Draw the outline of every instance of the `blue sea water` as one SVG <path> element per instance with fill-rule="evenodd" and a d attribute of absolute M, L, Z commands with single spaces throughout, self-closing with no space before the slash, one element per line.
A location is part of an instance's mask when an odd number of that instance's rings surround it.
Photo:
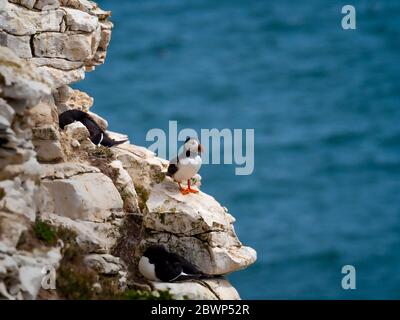
<path fill-rule="evenodd" d="M 341 8 L 348 2 L 323 0 L 297 1 L 282 0 L 264 1 L 214 0 L 164 1 L 98 0 L 102 8 L 112 10 L 112 20 L 115 26 L 105 65 L 99 67 L 75 87 L 83 89 L 95 98 L 94 111 L 108 119 L 111 130 L 127 133 L 135 144 L 149 146 L 145 139 L 147 131 L 153 128 L 168 129 L 168 120 L 178 120 L 179 129 L 188 128 L 255 128 L 255 170 L 251 176 L 236 176 L 233 165 L 210 165 L 202 167 L 203 189 L 224 204 L 237 219 L 235 227 L 241 242 L 258 250 L 258 261 L 252 266 L 228 277 L 244 299 L 365 299 L 400 298 L 400 2 L 396 0 L 378 1 L 352 1 L 357 13 L 357 29 L 344 31 L 341 27 Z M 354 265 L 357 273 L 357 290 L 343 290 L 341 268 L 347 264 Z"/>

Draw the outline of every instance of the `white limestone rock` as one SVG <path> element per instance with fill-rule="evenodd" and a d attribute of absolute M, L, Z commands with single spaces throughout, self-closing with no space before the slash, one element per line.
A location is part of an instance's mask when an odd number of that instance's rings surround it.
<path fill-rule="evenodd" d="M 35 249 L 34 252 L 16 252 L 11 254 L 7 254 L 0 252 L 0 298 L 3 297 L 13 300 L 18 299 L 35 299 L 42 285 L 43 273 L 44 268 L 58 268 L 61 257 L 60 248 L 45 249 L 41 248 L 39 249 Z"/>
<path fill-rule="evenodd" d="M 117 213 L 122 211 L 123 202 L 118 191 L 112 182 L 110 178 L 101 173 L 84 173 L 82 174 L 73 176 L 67 179 L 44 180 L 43 184 L 48 190 L 53 202 L 53 212 L 59 215 L 75 219 L 94 221 L 104 221 L 111 216 L 113 212 Z"/>
<path fill-rule="evenodd" d="M 173 299 L 181 300 L 185 299 L 194 300 L 240 300 L 240 296 L 236 290 L 226 279 L 220 278 L 215 278 L 213 279 L 204 280 L 196 281 L 194 280 L 186 282 L 176 282 L 172 283 L 162 282 L 153 282 L 154 287 L 159 290 L 169 290 L 170 294 L 175 298 Z"/>
<path fill-rule="evenodd" d="M 97 17 L 80 10 L 69 8 L 64 8 L 64 9 L 66 13 L 66 19 L 69 30 L 88 32 L 92 32 L 96 30 L 99 25 Z"/>
<path fill-rule="evenodd" d="M 107 29 L 101 29 L 101 39 L 99 44 L 99 48 L 105 51 L 107 49 L 111 39 L 111 30 Z"/>
<path fill-rule="evenodd" d="M 33 253 L 28 253 L 24 252 L 20 254 L 13 255 L 13 259 L 17 262 L 19 269 L 19 274 L 20 288 L 25 299 L 35 299 L 42 285 L 42 280 L 44 275 L 43 271 L 44 267 L 57 269 L 60 261 L 62 257 L 60 252 L 60 248 L 52 248 L 47 251 L 41 251 L 37 250 Z"/>
<path fill-rule="evenodd" d="M 4 248 L 8 248 L 7 251 L 14 250 L 16 247 L 23 231 L 27 230 L 27 225 L 29 221 L 24 216 L 3 212 L 0 211 L 0 243 L 1 243 L 0 247 Z"/>
<path fill-rule="evenodd" d="M 64 155 L 62 147 L 60 141 L 56 140 L 43 140 L 35 139 L 32 141 L 35 147 L 35 150 L 37 154 L 37 159 L 42 162 L 48 162 L 59 161 L 63 159 Z"/>
<path fill-rule="evenodd" d="M 91 254 L 84 257 L 84 262 L 90 267 L 96 270 L 98 273 L 108 275 L 117 275 L 121 271 L 125 270 L 125 267 L 120 258 L 114 256 L 110 254 Z"/>
<path fill-rule="evenodd" d="M 39 33 L 34 36 L 33 43 L 36 57 L 59 58 L 66 59 L 72 61 L 81 61 L 90 60 L 93 56 L 96 50 L 92 50 L 92 44 L 93 38 L 92 34 L 82 34 L 51 32 L 47 32 L 43 33 Z"/>
<path fill-rule="evenodd" d="M 131 212 L 139 212 L 139 210 L 137 198 L 137 194 L 135 189 L 134 184 L 130 176 L 127 171 L 123 168 L 122 164 L 119 160 L 115 160 L 109 165 L 116 170 L 117 170 L 118 174 L 116 179 L 115 184 L 119 191 L 122 196 L 123 194 L 124 207 L 126 211 Z"/>
<path fill-rule="evenodd" d="M 20 180 L 24 177 L 18 176 L 11 180 L 4 180 L 0 181 L 0 189 L 3 190 L 3 195 L 0 201 L 0 210 L 3 210 L 7 212 L 11 212 L 18 215 L 24 216 L 30 220 L 30 221 L 34 221 L 36 216 L 36 203 L 32 200 L 34 199 L 36 190 L 35 183 L 33 180 L 26 180 L 28 181 Z"/>
<path fill-rule="evenodd" d="M 67 70 L 66 71 L 48 66 L 42 66 L 37 68 L 40 71 L 48 77 L 54 83 L 54 87 L 57 88 L 66 85 L 74 83 L 84 79 L 85 77 L 85 71 L 84 67 L 81 67 L 77 69 Z"/>
<path fill-rule="evenodd" d="M 70 61 L 65 59 L 57 58 L 41 58 L 33 57 L 30 61 L 35 65 L 39 67 L 45 66 L 50 67 L 64 71 L 69 71 L 81 68 L 85 64 L 81 61 Z"/>
<path fill-rule="evenodd" d="M 66 7 L 74 8 L 89 13 L 97 7 L 97 5 L 95 2 L 88 0 L 61 0 L 61 4 Z"/>
<path fill-rule="evenodd" d="M 60 3 L 59 0 L 36 0 L 36 2 L 34 6 L 35 9 L 44 10 L 51 10 L 56 9 L 60 7 Z"/>
<path fill-rule="evenodd" d="M 111 11 L 105 11 L 99 8 L 96 2 L 87 0 L 61 0 L 61 4 L 66 7 L 77 9 L 96 16 L 101 20 L 103 20 L 107 18 L 111 15 Z"/>
<path fill-rule="evenodd" d="M 35 106 L 29 109 L 27 115 L 29 118 L 30 123 L 31 121 L 32 128 L 47 127 L 55 127 L 58 120 L 58 116 L 56 107 L 53 102 L 51 98 L 47 99 L 43 99 Z"/>
<path fill-rule="evenodd" d="M 79 142 L 83 141 L 89 138 L 90 134 L 86 127 L 80 122 L 76 121 L 64 127 L 65 132 L 72 138 L 77 140 Z"/>
<path fill-rule="evenodd" d="M 65 13 L 63 10 L 59 9 L 48 11 L 36 11 L 30 10 L 22 6 L 19 6 L 12 3 L 6 2 L 5 7 L 0 12 L 0 29 L 12 35 L 20 36 L 31 35 L 42 32 L 61 32 L 60 26 L 62 24 Z"/>
<path fill-rule="evenodd" d="M 218 300 L 218 297 L 211 291 L 206 287 L 201 284 L 202 283 L 192 281 L 194 282 L 176 282 L 172 283 L 158 282 L 153 283 L 154 288 L 159 291 L 168 291 L 172 295 L 175 300 Z"/>
<path fill-rule="evenodd" d="M 29 9 L 32 9 L 34 7 L 36 0 L 9 0 L 9 2 L 17 4 L 21 4 L 20 5 L 25 7 Z"/>
<path fill-rule="evenodd" d="M 4 86 L 2 89 L 2 94 L 3 98 L 8 98 L 15 99 L 20 101 L 19 110 L 23 111 L 25 106 L 35 106 L 40 100 L 44 96 L 51 94 L 51 89 L 53 86 L 52 80 L 46 77 L 24 61 L 16 56 L 9 48 L 4 47 L 0 47 L 0 73 L 4 80 Z"/>
<path fill-rule="evenodd" d="M 81 163 L 73 162 L 64 162 L 59 164 L 42 164 L 41 166 L 42 170 L 41 175 L 41 179 L 51 180 L 60 179 L 67 179 L 77 175 L 80 175 L 86 173 L 100 173 L 100 170 L 98 168 Z"/>
<path fill-rule="evenodd" d="M 59 88 L 56 92 L 56 94 L 58 113 L 62 113 L 68 110 L 75 109 L 82 110 L 87 112 L 93 105 L 94 99 L 86 93 L 79 90 L 74 90 L 68 86 L 64 85 Z"/>
<path fill-rule="evenodd" d="M 11 126 L 11 123 L 15 114 L 15 110 L 10 106 L 7 103 L 4 99 L 0 98 L 0 128 L 1 130 L 5 130 Z"/>
<path fill-rule="evenodd" d="M 252 249 L 242 245 L 235 233 L 233 225 L 234 219 L 214 198 L 201 192 L 197 194 L 185 195 L 180 194 L 177 185 L 172 182 L 166 181 L 153 187 L 147 203 L 148 213 L 144 214 L 143 223 L 144 227 L 149 231 L 147 242 L 154 243 L 163 243 L 172 251 L 181 255 L 196 265 L 204 272 L 208 274 L 221 275 L 245 268 L 256 261 L 256 252 Z"/>
<path fill-rule="evenodd" d="M 58 140 L 60 139 L 60 135 L 58 129 L 54 124 L 48 125 L 50 124 L 48 124 L 41 126 L 32 128 L 32 134 L 34 139 L 49 140 Z"/>
<path fill-rule="evenodd" d="M 205 280 L 181 282 L 167 283 L 157 282 L 153 282 L 153 286 L 158 290 L 163 291 L 168 290 L 173 297 L 178 300 L 188 299 L 193 300 L 240 300 L 240 296 L 236 290 L 226 279 L 219 278 Z"/>
<path fill-rule="evenodd" d="M 240 297 L 237 291 L 230 283 L 230 282 L 223 278 L 215 278 L 213 279 L 201 280 L 201 283 L 209 288 L 219 299 L 224 300 L 240 300 Z"/>
<path fill-rule="evenodd" d="M 32 58 L 32 54 L 30 44 L 30 36 L 15 36 L 7 33 L 0 30 L 0 46 L 8 47 L 9 48 L 15 52 L 18 57 L 23 58 Z"/>
<path fill-rule="evenodd" d="M 74 220 L 51 213 L 46 213 L 42 214 L 41 218 L 47 222 L 54 226 L 61 226 L 76 233 L 77 235 L 76 240 L 79 246 L 87 253 L 93 253 L 106 254 L 114 246 L 119 236 L 119 231 L 118 226 L 107 222 L 102 222 L 102 223 L 80 220 Z"/>
<path fill-rule="evenodd" d="M 123 144 L 113 149 L 113 150 L 118 160 L 122 162 L 123 166 L 127 171 L 131 177 L 135 185 L 138 185 L 149 191 L 154 184 L 161 182 L 164 178 L 166 169 L 168 165 L 168 161 L 162 159 L 155 156 L 155 154 L 146 148 L 129 144 Z"/>

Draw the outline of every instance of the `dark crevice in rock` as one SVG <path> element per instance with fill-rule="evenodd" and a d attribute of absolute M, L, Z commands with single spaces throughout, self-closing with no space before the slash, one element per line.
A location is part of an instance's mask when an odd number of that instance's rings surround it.
<path fill-rule="evenodd" d="M 192 281 L 196 282 L 205 287 L 214 294 L 217 299 L 220 300 L 222 299 L 220 297 L 207 282 L 199 280 L 194 280 Z"/>
<path fill-rule="evenodd" d="M 30 36 L 29 46 L 30 44 L 31 54 L 33 58 L 35 55 L 34 40 L 35 35 L 36 34 Z"/>
<path fill-rule="evenodd" d="M 198 238 L 200 240 L 203 242 L 205 242 L 199 238 L 197 237 L 211 233 L 224 233 L 227 231 L 223 230 L 210 230 L 201 232 L 194 234 L 189 233 L 191 232 L 183 233 L 175 233 L 170 231 L 164 230 L 158 230 L 146 228 L 146 232 L 147 231 L 154 234 L 155 233 L 161 233 L 173 235 L 180 238 L 185 237 L 189 238 L 192 237 Z"/>

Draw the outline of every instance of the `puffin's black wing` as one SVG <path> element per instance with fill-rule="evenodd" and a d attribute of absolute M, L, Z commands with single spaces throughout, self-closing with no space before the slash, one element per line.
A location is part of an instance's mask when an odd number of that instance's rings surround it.
<path fill-rule="evenodd" d="M 101 141 L 101 145 L 108 147 L 110 147 L 121 144 L 127 141 L 128 141 L 128 139 L 124 139 L 124 140 L 117 141 L 111 138 L 105 133 L 103 133 L 103 140 Z"/>
<path fill-rule="evenodd" d="M 65 126 L 70 124 L 74 122 L 75 121 L 81 121 L 89 116 L 88 115 L 87 113 L 80 110 L 74 109 L 72 110 L 68 110 L 64 112 L 59 115 L 59 125 L 61 129 L 64 129 Z"/>
<path fill-rule="evenodd" d="M 185 274 L 192 275 L 199 275 L 203 274 L 197 267 L 192 264 L 182 257 L 176 254 L 172 253 L 169 254 L 172 256 L 173 256 L 174 260 L 182 266 L 182 270 Z"/>
<path fill-rule="evenodd" d="M 158 261 L 155 265 L 155 271 L 157 278 L 161 280 L 161 281 L 168 282 L 172 281 L 179 277 L 183 271 L 180 263 L 176 261 L 168 260 L 170 259 L 164 259 L 166 260 Z"/>
<path fill-rule="evenodd" d="M 195 266 L 189 262 L 184 258 L 174 253 L 169 253 L 169 259 L 174 260 L 173 264 L 175 267 L 175 269 L 179 269 L 175 266 L 178 266 L 181 271 L 172 281 L 181 281 L 195 279 L 204 279 L 212 277 L 203 273 Z"/>
<path fill-rule="evenodd" d="M 103 131 L 101 129 L 96 122 L 89 117 L 80 120 L 83 125 L 87 128 L 90 134 L 90 138 L 93 143 L 97 145 L 98 144 L 99 144 L 101 140 L 104 135 Z"/>
<path fill-rule="evenodd" d="M 176 161 L 176 163 L 170 162 L 170 163 L 167 170 L 167 176 L 173 177 L 172 176 L 178 171 L 178 167 L 179 159 L 177 156 Z"/>
<path fill-rule="evenodd" d="M 147 249 L 144 255 L 148 258 L 150 263 L 154 265 L 155 269 L 155 273 L 158 279 L 165 282 L 182 281 L 194 279 L 205 279 L 213 277 L 203 273 L 197 269 L 197 267 L 189 262 L 184 258 L 174 253 L 166 251 L 163 247 L 157 246 L 152 246 Z"/>

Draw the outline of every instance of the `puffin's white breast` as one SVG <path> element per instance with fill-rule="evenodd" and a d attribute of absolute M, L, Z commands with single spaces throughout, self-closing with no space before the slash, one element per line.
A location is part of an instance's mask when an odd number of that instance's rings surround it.
<path fill-rule="evenodd" d="M 174 175 L 174 179 L 179 182 L 183 181 L 188 180 L 194 176 L 199 170 L 201 166 L 202 162 L 201 157 L 197 156 L 193 158 L 189 157 L 185 158 L 179 160 L 178 169 L 178 170 Z"/>
<path fill-rule="evenodd" d="M 151 264 L 148 258 L 144 256 L 142 256 L 139 262 L 138 268 L 142 275 L 146 278 L 153 281 L 158 281 L 160 280 L 156 277 L 155 270 L 155 265 Z"/>

